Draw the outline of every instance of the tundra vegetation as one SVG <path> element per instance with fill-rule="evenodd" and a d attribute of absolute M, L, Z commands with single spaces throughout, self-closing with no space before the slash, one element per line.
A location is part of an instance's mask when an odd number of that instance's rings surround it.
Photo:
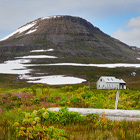
<path fill-rule="evenodd" d="M 74 140 L 80 140 L 94 139 L 99 140 L 103 139 L 110 140 L 118 140 L 131 139 L 136 140 L 140 139 L 140 121 L 112 121 L 106 118 L 106 113 L 99 116 L 96 114 L 90 114 L 86 116 L 81 116 L 81 113 L 69 112 L 67 107 L 100 108 L 113 109 L 115 105 L 116 90 L 96 90 L 94 87 L 90 89 L 86 86 L 80 85 L 57 87 L 52 87 L 45 85 L 39 84 L 35 85 L 33 86 L 29 85 L 29 87 L 23 88 L 0 88 L 0 139 L 5 140 L 44 140 L 55 140 L 53 139 L 61 140 L 65 140 L 69 139 Z M 121 90 L 119 100 L 118 109 L 140 110 L 140 90 L 136 90 Z M 62 107 L 58 112 L 48 110 L 49 107 Z"/>

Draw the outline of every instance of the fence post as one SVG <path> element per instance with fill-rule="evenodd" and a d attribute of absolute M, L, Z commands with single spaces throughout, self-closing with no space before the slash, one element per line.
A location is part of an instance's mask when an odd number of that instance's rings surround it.
<path fill-rule="evenodd" d="M 115 110 L 117 110 L 118 102 L 119 98 L 119 94 L 120 92 L 121 91 L 117 90 L 116 97 L 115 106 Z"/>

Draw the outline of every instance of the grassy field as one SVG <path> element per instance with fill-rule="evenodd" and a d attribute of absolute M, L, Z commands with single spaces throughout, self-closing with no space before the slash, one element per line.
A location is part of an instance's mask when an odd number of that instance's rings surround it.
<path fill-rule="evenodd" d="M 39 84 L 33 86 L 25 88 L 12 89 L 2 88 L 0 90 L 0 107 L 4 109 L 10 109 L 19 108 L 19 107 L 25 110 L 39 109 L 41 107 L 46 107 L 59 106 L 64 107 L 62 106 L 74 107 L 95 108 L 113 109 L 115 108 L 116 90 L 103 90 L 89 89 L 88 86 L 74 86 L 54 87 L 49 87 L 45 85 Z M 139 110 L 140 108 L 140 100 L 139 102 L 140 94 L 140 90 L 120 90 L 120 94 L 118 108 L 119 109 Z"/>
<path fill-rule="evenodd" d="M 39 140 L 44 139 L 49 140 L 53 139 L 60 140 L 115 140 L 129 140 L 131 139 L 136 140 L 140 140 L 140 121 L 111 121 L 106 118 L 104 113 L 100 116 L 93 114 L 86 116 L 81 116 L 80 114 L 72 112 L 68 112 L 66 106 L 69 107 L 97 108 L 114 109 L 115 107 L 116 90 L 96 90 L 96 82 L 98 78 L 102 75 L 107 75 L 114 76 L 122 78 L 126 81 L 128 90 L 120 90 L 120 94 L 118 106 L 118 109 L 135 110 L 140 110 L 140 100 L 139 102 L 140 94 L 140 69 L 130 68 L 122 68 L 110 69 L 106 68 L 84 67 L 75 67 L 69 66 L 67 67 L 63 66 L 60 70 L 60 66 L 53 66 L 47 67 L 34 67 L 35 69 L 40 71 L 49 73 L 62 74 L 84 78 L 88 80 L 86 83 L 76 85 L 50 86 L 46 84 L 30 84 L 23 80 L 19 80 L 16 75 L 4 74 L 0 74 L 0 140 Z M 58 113 L 48 110 L 49 107 L 63 107 Z M 136 71 L 137 75 L 136 77 L 130 75 L 132 71 Z M 88 86 L 90 80 L 91 84 L 91 90 Z"/>
<path fill-rule="evenodd" d="M 136 140 L 140 139 L 140 121 L 111 121 L 105 118 L 106 113 L 99 116 L 97 114 L 93 114 L 85 116 L 81 116 L 79 113 L 69 112 L 66 107 L 74 107 L 103 108 L 114 109 L 115 105 L 116 90 L 102 90 L 90 89 L 86 86 L 80 85 L 71 86 L 55 87 L 51 87 L 46 85 L 39 84 L 21 88 L 0 88 L 0 139 L 3 140 L 28 140 L 38 140 L 45 139 L 52 140 L 50 139 L 67 140 L 67 139 L 74 140 L 104 140 L 129 140 L 131 139 Z M 140 94 L 140 90 L 136 90 L 121 90 L 120 93 L 118 108 L 121 109 L 140 109 L 140 100 L 139 102 Z M 62 109 L 58 112 L 49 111 L 47 108 L 57 106 L 62 107 Z"/>

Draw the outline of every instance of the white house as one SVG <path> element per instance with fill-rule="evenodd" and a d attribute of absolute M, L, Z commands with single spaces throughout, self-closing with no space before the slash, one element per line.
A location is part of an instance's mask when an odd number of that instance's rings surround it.
<path fill-rule="evenodd" d="M 97 89 L 126 89 L 126 82 L 124 80 L 115 78 L 116 77 L 106 76 L 101 76 L 97 82 Z"/>

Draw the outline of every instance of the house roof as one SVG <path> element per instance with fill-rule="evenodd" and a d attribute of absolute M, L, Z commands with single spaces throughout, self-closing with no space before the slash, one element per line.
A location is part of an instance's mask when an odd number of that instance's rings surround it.
<path fill-rule="evenodd" d="M 110 83 L 127 83 L 122 79 L 118 79 L 114 77 L 108 76 L 101 76 L 101 77 L 105 82 Z"/>

